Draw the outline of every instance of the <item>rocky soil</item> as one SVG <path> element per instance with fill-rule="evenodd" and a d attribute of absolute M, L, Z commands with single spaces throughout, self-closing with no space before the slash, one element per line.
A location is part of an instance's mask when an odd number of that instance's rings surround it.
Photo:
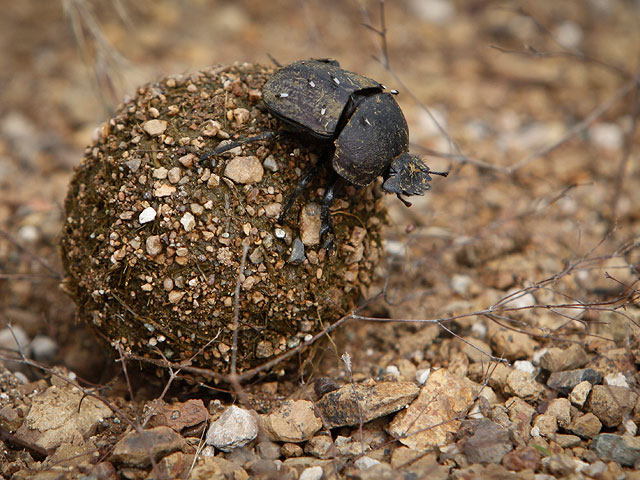
<path fill-rule="evenodd" d="M 379 2 L 250 2 L 116 2 L 112 4 L 78 0 L 66 2 L 12 2 L 4 7 L 0 27 L 0 302 L 0 478 L 265 479 L 563 478 L 636 479 L 640 462 L 640 308 L 638 290 L 640 263 L 640 161 L 638 155 L 640 8 L 637 2 L 617 1 L 491 3 L 482 1 L 410 0 L 385 3 L 386 49 L 372 27 L 380 28 Z M 269 63 L 268 54 L 282 63 L 309 57 L 339 59 L 342 65 L 399 90 L 399 100 L 410 126 L 412 148 L 435 170 L 451 170 L 448 178 L 433 181 L 433 189 L 407 208 L 389 195 L 390 222 L 384 234 L 386 252 L 369 295 L 354 314 L 321 321 L 344 324 L 313 349 L 312 361 L 302 354 L 242 382 L 185 379 L 178 365 L 149 369 L 124 355 L 116 359 L 77 318 L 74 303 L 61 289 L 60 233 L 65 220 L 62 206 L 73 171 L 98 128 L 138 86 L 163 77 L 235 62 Z M 388 55 L 390 72 L 379 60 Z"/>

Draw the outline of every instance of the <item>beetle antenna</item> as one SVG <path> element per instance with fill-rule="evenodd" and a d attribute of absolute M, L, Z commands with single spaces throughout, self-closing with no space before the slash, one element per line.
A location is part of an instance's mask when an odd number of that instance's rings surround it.
<path fill-rule="evenodd" d="M 428 174 L 432 174 L 441 176 L 446 177 L 448 176 L 450 172 L 448 171 L 442 172 L 438 172 L 429 170 Z"/>
<path fill-rule="evenodd" d="M 282 66 L 278 60 L 273 57 L 270 53 L 267 53 L 268 58 L 279 68 L 282 68 Z"/>

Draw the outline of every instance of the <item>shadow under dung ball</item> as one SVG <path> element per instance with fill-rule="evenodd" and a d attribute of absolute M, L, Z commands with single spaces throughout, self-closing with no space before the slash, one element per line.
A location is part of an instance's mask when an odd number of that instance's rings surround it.
<path fill-rule="evenodd" d="M 320 237 L 320 205 L 328 182 L 326 172 L 316 175 L 294 204 L 283 223 L 277 223 L 282 208 L 301 177 L 321 153 L 292 134 L 242 145 L 203 161 L 199 156 L 225 142 L 253 136 L 265 131 L 281 131 L 283 125 L 269 115 L 262 102 L 261 89 L 274 70 L 252 64 L 213 68 L 187 76 L 170 77 L 139 89 L 136 97 L 126 102 L 102 128 L 99 139 L 86 149 L 85 155 L 72 180 L 65 203 L 66 219 L 60 246 L 66 275 L 65 286 L 76 302 L 78 317 L 91 325 L 105 341 L 136 354 L 160 359 L 157 349 L 174 363 L 196 355 L 193 363 L 225 374 L 230 369 L 236 284 L 240 278 L 238 370 L 253 368 L 295 347 L 352 309 L 368 286 L 381 253 L 381 229 L 386 215 L 379 186 L 363 188 L 345 187 L 331 209 L 335 232 L 335 252 L 324 251 Z M 249 246 L 245 270 L 239 272 L 244 245 Z"/>

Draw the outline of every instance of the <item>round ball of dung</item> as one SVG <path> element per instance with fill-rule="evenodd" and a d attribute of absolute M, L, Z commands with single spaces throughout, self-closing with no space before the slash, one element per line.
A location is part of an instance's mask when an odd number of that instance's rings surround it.
<path fill-rule="evenodd" d="M 323 165 L 307 187 L 303 189 L 282 221 L 278 219 L 301 178 L 322 155 L 323 148 L 311 145 L 297 135 L 283 132 L 282 124 L 268 113 L 261 100 L 261 88 L 274 69 L 248 64 L 214 68 L 186 76 L 175 76 L 141 87 L 99 131 L 99 138 L 87 150 L 73 177 L 65 203 L 66 219 L 60 246 L 66 275 L 65 286 L 77 303 L 77 316 L 91 325 L 103 340 L 134 354 L 160 359 L 160 352 L 173 363 L 192 358 L 194 364 L 222 373 L 230 371 L 236 304 L 238 315 L 238 371 L 250 369 L 299 345 L 351 310 L 370 283 L 374 268 L 381 254 L 380 230 L 386 216 L 379 187 L 359 188 L 344 185 L 330 211 L 335 230 L 334 248 L 329 252 L 319 234 L 322 200 L 332 175 Z M 236 142 L 231 149 L 217 156 L 204 156 L 226 142 Z M 276 137 L 243 142 L 266 132 L 279 132 Z M 244 249 L 247 261 L 241 270 Z"/>

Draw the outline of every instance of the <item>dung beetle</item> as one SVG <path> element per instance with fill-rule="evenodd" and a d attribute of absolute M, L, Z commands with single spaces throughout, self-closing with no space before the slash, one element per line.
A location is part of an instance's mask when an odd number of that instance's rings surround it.
<path fill-rule="evenodd" d="M 423 195 L 425 191 L 430 189 L 431 174 L 446 176 L 449 172 L 433 172 L 416 156 L 408 153 L 409 137 L 407 122 L 393 95 L 396 91 L 386 92 L 383 85 L 371 79 L 343 69 L 333 60 L 300 60 L 278 69 L 265 84 L 262 91 L 264 104 L 273 115 L 283 121 L 291 130 L 302 133 L 326 145 L 333 169 L 340 177 L 357 186 L 370 185 L 379 175 L 384 177 L 383 190 L 397 195 L 406 205 L 411 205 L 400 196 Z M 331 197 L 322 203 L 330 203 L 333 197 L 333 188 L 326 193 Z"/>
<path fill-rule="evenodd" d="M 307 137 L 323 146 L 323 153 L 319 161 L 303 176 L 285 204 L 277 221 L 282 222 L 297 197 L 317 172 L 320 165 L 330 161 L 334 179 L 330 180 L 322 202 L 320 236 L 333 230 L 330 217 L 330 207 L 334 199 L 336 185 L 341 178 L 357 186 L 368 186 L 380 176 L 384 179 L 382 187 L 385 192 L 395 194 L 407 206 L 412 205 L 401 196 L 423 195 L 430 188 L 431 174 L 447 176 L 449 172 L 433 172 L 417 156 L 409 153 L 409 136 L 407 122 L 393 95 L 398 91 L 385 92 L 386 87 L 370 78 L 342 69 L 337 61 L 328 59 L 318 60 L 310 59 L 297 61 L 277 70 L 263 86 L 262 95 L 264 104 L 271 114 L 283 122 L 287 129 Z M 251 138 L 225 144 L 201 156 L 202 160 L 248 142 L 263 140 L 274 137 L 276 133 L 267 131 Z M 327 239 L 324 246 L 331 250 L 332 240 Z"/>

